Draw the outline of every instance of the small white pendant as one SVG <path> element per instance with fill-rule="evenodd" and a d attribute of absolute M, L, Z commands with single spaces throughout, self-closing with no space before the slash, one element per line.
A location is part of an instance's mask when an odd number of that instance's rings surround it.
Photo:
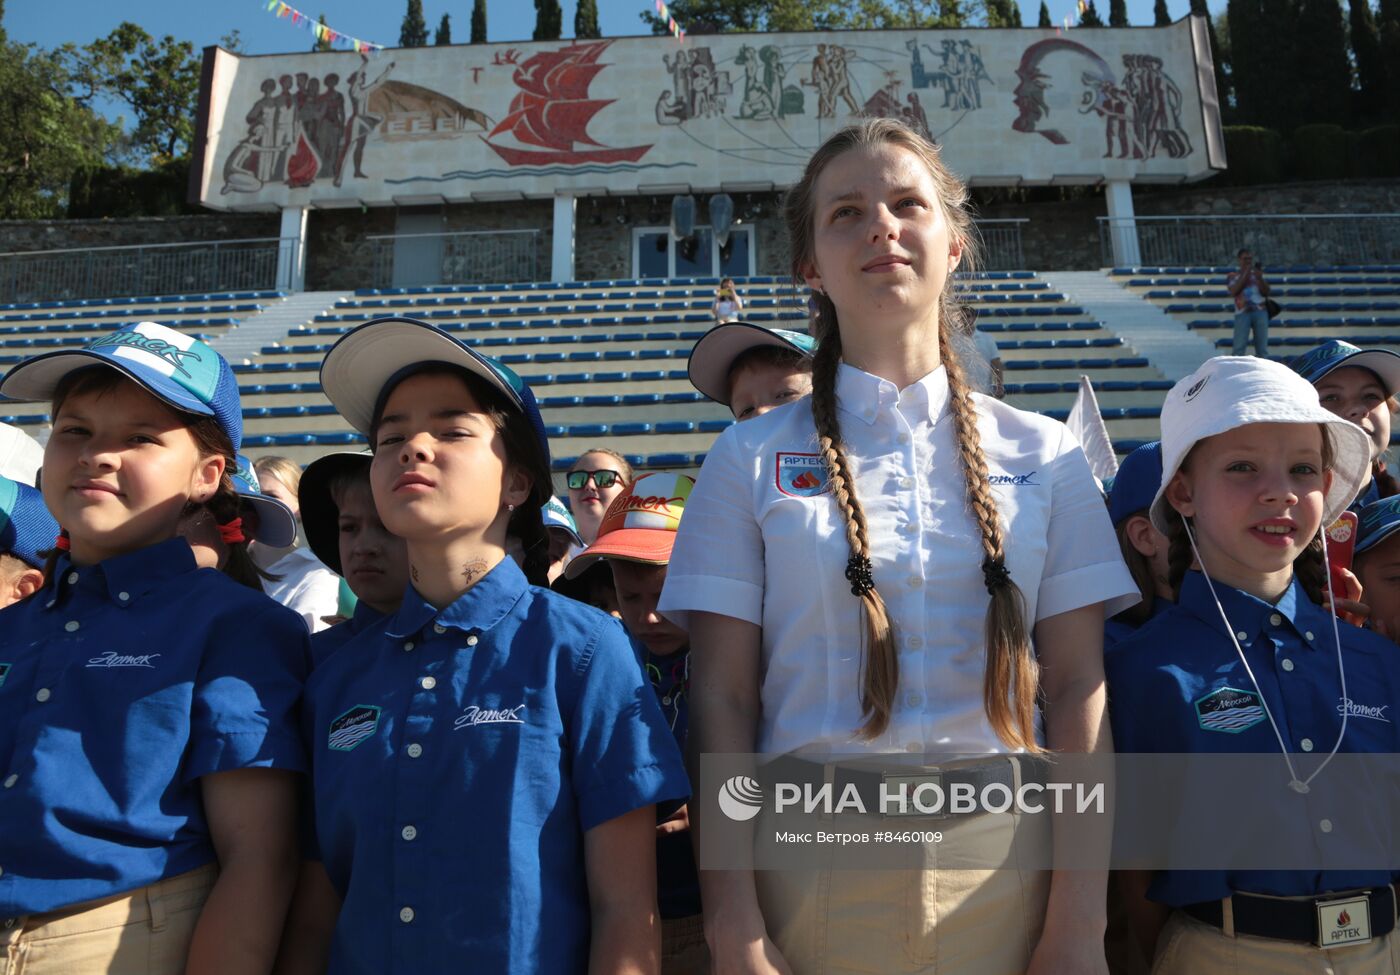
<path fill-rule="evenodd" d="M 1300 794 L 1307 794 L 1311 791 L 1308 783 L 1295 779 L 1289 782 L 1289 788 Z"/>

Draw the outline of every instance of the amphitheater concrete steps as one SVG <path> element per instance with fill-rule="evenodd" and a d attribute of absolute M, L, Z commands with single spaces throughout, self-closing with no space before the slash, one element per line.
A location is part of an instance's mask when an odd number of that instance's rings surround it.
<path fill-rule="evenodd" d="M 1053 290 L 1064 293 L 1068 301 L 1079 305 L 1151 363 L 1167 379 L 1176 381 L 1191 373 L 1207 359 L 1217 354 L 1216 349 L 1206 340 L 1142 296 L 1131 292 L 1101 270 L 1088 272 L 1048 272 L 1040 274 Z"/>
<path fill-rule="evenodd" d="M 247 362 L 264 347 L 284 341 L 293 330 L 306 325 L 319 314 L 325 313 L 339 301 L 352 295 L 350 291 L 318 291 L 297 293 L 279 300 L 241 321 L 238 326 L 213 343 L 214 348 L 231 363 Z"/>

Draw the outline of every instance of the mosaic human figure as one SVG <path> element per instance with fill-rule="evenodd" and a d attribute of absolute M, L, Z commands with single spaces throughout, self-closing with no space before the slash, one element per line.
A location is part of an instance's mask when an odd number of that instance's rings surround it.
<path fill-rule="evenodd" d="M 395 66 L 395 62 L 390 62 L 372 81 L 367 80 L 368 58 L 361 54 L 362 63 L 347 81 L 347 96 L 350 100 L 351 110 L 345 126 L 343 142 L 337 164 L 334 185 L 340 186 L 343 180 L 346 157 L 350 155 L 353 166 L 353 177 L 358 178 L 367 178 L 362 171 L 363 154 L 368 136 L 378 127 L 383 119 L 368 112 L 369 99 L 375 89 L 384 81 Z"/>

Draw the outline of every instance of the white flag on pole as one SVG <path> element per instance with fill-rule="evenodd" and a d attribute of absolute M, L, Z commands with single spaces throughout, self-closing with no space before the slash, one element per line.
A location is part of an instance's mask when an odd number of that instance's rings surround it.
<path fill-rule="evenodd" d="M 1118 462 L 1090 380 L 1087 376 L 1081 375 L 1080 384 L 1075 403 L 1065 423 L 1081 443 L 1093 473 L 1102 482 L 1115 476 L 1118 468 Z"/>

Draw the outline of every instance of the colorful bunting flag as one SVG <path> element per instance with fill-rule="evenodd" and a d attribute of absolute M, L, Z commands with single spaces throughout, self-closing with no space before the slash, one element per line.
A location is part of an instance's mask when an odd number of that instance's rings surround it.
<path fill-rule="evenodd" d="M 384 46 L 364 41 L 331 29 L 314 18 L 280 0 L 268 0 L 265 7 L 266 12 L 273 12 L 278 19 L 289 19 L 293 25 L 309 30 L 319 40 L 332 44 L 344 44 L 357 53 L 375 54 L 382 50 Z M 662 0 L 657 0 L 659 7 Z"/>

